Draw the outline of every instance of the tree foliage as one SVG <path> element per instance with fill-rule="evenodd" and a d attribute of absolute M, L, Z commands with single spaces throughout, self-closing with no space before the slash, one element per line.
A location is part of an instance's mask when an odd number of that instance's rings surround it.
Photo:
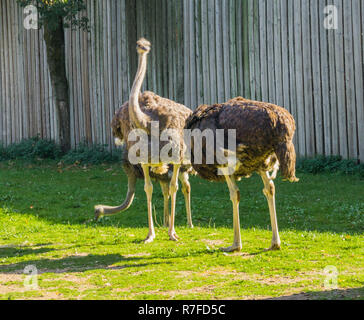
<path fill-rule="evenodd" d="M 78 13 L 86 9 L 85 0 L 16 0 L 23 8 L 29 5 L 33 5 L 37 8 L 39 17 L 38 18 L 38 25 L 41 26 L 46 22 L 48 27 L 51 31 L 57 29 L 59 22 L 59 20 L 61 17 L 64 23 L 64 28 L 70 28 L 74 29 L 79 28 L 88 31 L 89 27 L 88 22 L 89 22 L 88 18 L 84 16 L 82 18 Z"/>

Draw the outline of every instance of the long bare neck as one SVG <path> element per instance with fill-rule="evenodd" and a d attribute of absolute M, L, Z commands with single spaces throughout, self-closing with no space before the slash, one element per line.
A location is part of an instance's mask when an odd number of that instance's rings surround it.
<path fill-rule="evenodd" d="M 147 55 L 147 53 L 139 54 L 139 61 L 137 73 L 134 81 L 129 100 L 129 115 L 132 122 L 136 128 L 141 129 L 148 131 L 148 123 L 149 118 L 146 114 L 141 111 L 139 104 L 139 97 L 141 90 L 142 85 L 145 77 L 147 66 Z"/>

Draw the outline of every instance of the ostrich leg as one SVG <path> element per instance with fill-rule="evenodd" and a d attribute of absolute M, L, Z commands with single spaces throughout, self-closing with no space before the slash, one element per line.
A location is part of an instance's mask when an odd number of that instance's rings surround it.
<path fill-rule="evenodd" d="M 147 238 L 145 239 L 145 243 L 149 243 L 153 241 L 155 237 L 154 224 L 153 225 L 152 206 L 152 201 L 153 185 L 150 178 L 149 171 L 149 166 L 144 164 L 143 163 L 142 167 L 145 179 L 145 190 L 147 197 L 148 210 L 148 214 L 149 232 Z"/>
<path fill-rule="evenodd" d="M 278 231 L 278 227 L 276 211 L 275 200 L 275 186 L 273 181 L 274 177 L 274 173 L 272 177 L 271 175 L 270 177 L 269 172 L 260 173 L 260 174 L 264 183 L 264 188 L 263 192 L 265 196 L 267 199 L 270 213 L 271 225 L 273 234 L 271 247 L 267 250 L 279 250 L 280 248 L 281 243 Z"/>
<path fill-rule="evenodd" d="M 176 233 L 174 228 L 175 218 L 176 197 L 176 196 L 178 189 L 178 178 L 181 165 L 177 164 L 173 164 L 173 173 L 172 178 L 170 183 L 171 203 L 171 214 L 169 224 L 169 231 L 168 233 L 171 241 L 177 241 L 179 238 Z"/>
<path fill-rule="evenodd" d="M 170 216 L 169 209 L 169 200 L 170 196 L 169 191 L 169 186 L 168 182 L 162 181 L 160 181 L 160 184 L 162 191 L 164 199 L 164 226 L 167 227 L 168 227 L 169 223 L 169 214 Z"/>
<path fill-rule="evenodd" d="M 235 178 L 232 176 L 228 174 L 228 169 L 220 169 L 226 172 L 225 177 L 230 193 L 230 198 L 232 202 L 233 206 L 233 220 L 234 236 L 234 240 L 233 245 L 227 248 L 221 248 L 222 251 L 228 252 L 241 251 L 242 247 L 240 228 L 239 210 L 240 194 L 238 186 L 236 185 Z"/>
<path fill-rule="evenodd" d="M 189 177 L 187 172 L 184 172 L 179 175 L 179 176 L 182 186 L 182 191 L 184 195 L 185 201 L 186 210 L 187 214 L 187 218 L 188 224 L 190 228 L 193 228 L 192 218 L 191 207 L 191 199 L 190 201 L 191 187 L 189 181 Z"/>

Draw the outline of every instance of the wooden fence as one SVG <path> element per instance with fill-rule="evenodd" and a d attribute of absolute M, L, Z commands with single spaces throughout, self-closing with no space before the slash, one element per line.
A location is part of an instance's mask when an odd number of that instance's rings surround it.
<path fill-rule="evenodd" d="M 115 110 L 127 99 L 136 69 L 137 60 L 134 43 L 141 36 L 148 38 L 153 44 L 145 88 L 195 109 L 198 104 L 222 102 L 239 95 L 254 99 L 272 102 L 285 107 L 293 114 L 297 122 L 296 147 L 300 156 L 312 156 L 316 154 L 335 155 L 364 160 L 364 78 L 363 74 L 364 54 L 364 0 L 88 0 L 85 14 L 90 18 L 91 32 L 66 31 L 67 70 L 70 83 L 72 146 L 84 141 L 113 145 L 110 123 Z M 42 137 L 56 139 L 56 122 L 42 30 L 25 30 L 23 26 L 24 14 L 14 0 L 0 0 L 0 141 L 9 144 L 38 134 Z M 326 5 L 335 5 L 338 10 L 338 28 L 330 31 L 324 28 Z"/>

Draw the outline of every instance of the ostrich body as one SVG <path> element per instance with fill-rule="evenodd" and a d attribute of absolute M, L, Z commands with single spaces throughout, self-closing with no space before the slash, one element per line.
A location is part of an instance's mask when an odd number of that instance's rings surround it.
<path fill-rule="evenodd" d="M 239 97 L 222 104 L 200 106 L 187 121 L 186 129 L 213 130 L 216 139 L 216 130 L 221 129 L 236 129 L 236 166 L 233 174 L 225 167 L 217 164 L 215 153 L 215 164 L 210 165 L 205 162 L 195 165 L 193 159 L 194 143 L 191 139 L 192 161 L 193 167 L 202 178 L 211 181 L 226 181 L 230 192 L 230 198 L 233 204 L 234 241 L 232 247 L 222 248 L 223 252 L 240 251 L 242 247 L 240 230 L 239 211 L 240 193 L 236 182 L 245 177 L 249 177 L 255 172 L 261 176 L 264 184 L 263 192 L 268 201 L 273 235 L 270 250 L 279 249 L 281 244 L 278 231 L 275 203 L 275 189 L 274 180 L 280 167 L 283 179 L 293 182 L 299 181 L 295 175 L 295 168 L 296 156 L 294 146 L 292 141 L 295 133 L 295 122 L 291 114 L 284 108 L 268 103 L 253 101 Z M 203 159 L 206 159 L 206 149 L 203 141 L 202 149 Z M 227 149 L 225 140 L 224 148 Z M 223 174 L 219 175 L 219 169 Z"/>
<path fill-rule="evenodd" d="M 150 170 L 160 174 L 167 173 L 170 165 L 172 165 L 172 176 L 170 182 L 169 190 L 171 198 L 171 209 L 168 234 L 171 240 L 177 241 L 178 237 L 174 228 L 176 197 L 176 193 L 178 189 L 178 178 L 182 164 L 184 145 L 183 132 L 187 118 L 192 114 L 192 111 L 186 107 L 173 101 L 159 96 L 149 91 L 145 92 L 141 95 L 141 88 L 145 77 L 147 65 L 147 57 L 151 47 L 150 42 L 145 39 L 140 39 L 137 43 L 137 50 L 139 58 L 138 68 L 130 95 L 128 108 L 131 128 L 141 130 L 147 134 L 149 142 L 148 149 L 151 149 L 151 140 L 156 138 L 159 142 L 159 152 L 167 143 L 160 142 L 160 135 L 168 129 L 172 129 L 176 137 L 172 141 L 179 146 L 179 159 L 163 162 L 163 159 L 155 163 L 153 158 L 138 164 L 142 166 L 145 184 L 145 190 L 147 197 L 148 211 L 149 233 L 145 241 L 146 243 L 154 241 L 155 235 L 152 214 L 152 200 L 153 186 L 150 175 Z M 152 128 L 153 122 L 159 122 L 159 135 L 154 137 Z M 127 141 L 127 148 L 129 151 L 134 142 Z M 142 99 L 142 103 L 138 102 Z"/>
<path fill-rule="evenodd" d="M 139 165 L 132 165 L 128 159 L 128 151 L 125 137 L 128 137 L 132 129 L 129 117 L 128 102 L 125 102 L 115 114 L 112 121 L 112 129 L 114 137 L 118 144 L 123 146 L 122 167 L 128 178 L 128 189 L 125 201 L 120 206 L 113 207 L 102 205 L 95 206 L 95 219 L 97 220 L 103 216 L 110 216 L 126 210 L 132 205 L 134 199 L 136 183 L 137 179 L 144 179 L 143 168 Z M 169 197 L 170 199 L 169 186 L 172 172 L 172 168 L 170 165 L 167 172 L 162 174 L 151 172 L 150 174 L 151 178 L 159 183 L 161 187 L 164 199 L 164 225 L 168 227 L 169 221 Z M 193 228 L 191 211 L 190 196 L 191 189 L 189 181 L 189 173 L 193 172 L 192 166 L 182 166 L 180 172 L 179 177 L 182 187 L 182 191 L 184 195 L 187 215 L 187 219 L 189 227 Z M 143 104 L 151 93 L 147 93 L 144 95 L 140 95 L 139 103 Z"/>

